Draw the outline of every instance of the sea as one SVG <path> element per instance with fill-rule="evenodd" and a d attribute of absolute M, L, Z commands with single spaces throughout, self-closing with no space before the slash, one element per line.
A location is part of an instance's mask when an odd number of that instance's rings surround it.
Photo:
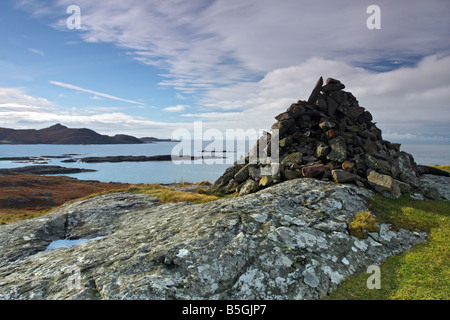
<path fill-rule="evenodd" d="M 177 154 L 181 147 L 179 142 L 158 142 L 146 144 L 97 145 L 0 145 L 0 158 L 11 157 L 42 157 L 46 159 L 40 163 L 32 163 L 16 161 L 0 161 L 0 168 L 12 168 L 38 164 L 43 165 L 54 165 L 68 167 L 90 169 L 97 170 L 93 172 L 64 175 L 83 180 L 93 180 L 105 182 L 118 182 L 136 184 L 158 183 L 163 184 L 186 182 L 216 181 L 223 173 L 241 155 L 246 153 L 250 144 L 247 143 L 245 152 L 238 148 L 234 150 L 215 150 L 218 152 L 212 154 L 203 152 L 206 143 L 202 143 L 202 148 L 194 148 L 194 141 L 191 145 L 191 155 L 198 157 L 204 155 L 211 155 L 217 158 L 206 160 L 189 161 L 133 162 L 105 163 L 84 163 L 79 161 L 71 163 L 64 163 L 60 161 L 70 158 L 77 159 L 87 157 L 122 156 L 148 156 Z M 413 155 L 417 164 L 428 165 L 439 165 L 450 164 L 450 145 L 416 144 L 402 144 L 401 149 Z"/>

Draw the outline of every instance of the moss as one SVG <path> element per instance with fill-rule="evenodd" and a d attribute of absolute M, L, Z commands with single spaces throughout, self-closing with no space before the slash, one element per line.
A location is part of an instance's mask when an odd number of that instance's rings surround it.
<path fill-rule="evenodd" d="M 366 239 L 368 236 L 368 232 L 378 232 L 379 230 L 378 225 L 377 227 L 376 222 L 371 212 L 362 212 L 357 214 L 356 213 L 354 220 L 349 223 L 349 227 L 350 235 L 354 236 L 360 239 Z"/>

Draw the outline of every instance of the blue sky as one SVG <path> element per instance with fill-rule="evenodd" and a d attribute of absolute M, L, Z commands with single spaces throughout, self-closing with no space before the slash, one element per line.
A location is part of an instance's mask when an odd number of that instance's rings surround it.
<path fill-rule="evenodd" d="M 450 143 L 449 121 L 450 81 L 450 4 L 447 0 L 421 1 L 381 1 L 239 0 L 154 0 L 111 0 L 107 1 L 73 0 L 2 0 L 0 6 L 0 127 L 27 128 L 42 128 L 59 122 L 71 127 L 87 127 L 106 134 L 126 133 L 138 136 L 170 137 L 174 130 L 180 128 L 192 129 L 192 122 L 202 120 L 204 128 L 229 129 L 269 129 L 277 114 L 284 111 L 292 102 L 307 98 L 319 76 L 339 78 L 346 86 L 373 115 L 385 138 L 392 141 Z M 366 25 L 368 6 L 374 4 L 381 8 L 381 30 L 369 30 Z M 67 28 L 67 7 L 77 4 L 81 11 L 81 30 Z"/>

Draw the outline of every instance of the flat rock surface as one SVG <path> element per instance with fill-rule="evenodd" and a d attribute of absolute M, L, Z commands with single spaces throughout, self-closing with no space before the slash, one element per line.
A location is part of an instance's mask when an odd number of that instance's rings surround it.
<path fill-rule="evenodd" d="M 347 225 L 357 212 L 367 211 L 367 199 L 373 195 L 372 191 L 352 185 L 342 185 L 311 179 L 297 179 L 281 183 L 253 194 L 196 205 L 184 203 L 160 204 L 155 198 L 127 193 L 108 194 L 66 205 L 51 214 L 38 218 L 0 226 L 0 299 L 319 299 L 337 287 L 341 281 L 355 272 L 366 271 L 368 266 L 378 264 L 391 255 L 399 253 L 426 239 L 426 234 L 404 230 L 394 231 L 386 224 L 381 224 L 379 233 L 371 233 L 367 239 L 360 240 L 349 235 Z M 76 246 L 46 251 L 49 244 L 59 239 L 96 239 Z"/>

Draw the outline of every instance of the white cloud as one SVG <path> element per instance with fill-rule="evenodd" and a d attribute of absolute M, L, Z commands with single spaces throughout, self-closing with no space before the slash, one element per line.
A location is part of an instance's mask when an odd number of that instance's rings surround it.
<path fill-rule="evenodd" d="M 93 107 L 88 110 L 72 109 L 68 110 L 53 103 L 44 98 L 36 97 L 27 94 L 23 88 L 6 88 L 0 87 L 0 119 L 1 127 L 6 127 L 18 129 L 26 129 L 33 128 L 37 129 L 47 127 L 58 123 L 62 123 L 70 127 L 86 127 L 91 128 L 103 134 L 116 134 L 120 133 L 144 136 L 170 137 L 171 132 L 178 128 L 191 126 L 189 122 L 183 123 L 169 123 L 154 121 L 143 118 L 135 117 L 121 112 L 113 111 L 118 108 L 97 108 Z"/>
<path fill-rule="evenodd" d="M 0 87 L 0 106 L 10 105 L 14 104 L 21 107 L 26 106 L 30 107 L 32 106 L 37 107 L 41 107 L 54 108 L 55 104 L 42 97 L 35 97 L 25 93 L 24 88 L 16 88 Z"/>
<path fill-rule="evenodd" d="M 164 111 L 171 112 L 181 112 L 190 107 L 189 105 L 178 105 L 174 106 L 170 106 L 163 109 Z"/>
<path fill-rule="evenodd" d="M 449 104 L 450 98 L 450 56 L 440 57 L 435 55 L 424 58 L 417 65 L 382 73 L 373 72 L 344 63 L 318 58 L 312 58 L 299 65 L 275 70 L 267 73 L 261 81 L 212 90 L 205 94 L 201 102 L 216 112 L 201 114 L 199 118 L 211 115 L 210 120 L 216 119 L 215 126 L 229 126 L 230 122 L 224 122 L 224 117 L 230 114 L 234 117 L 233 125 L 237 128 L 250 127 L 268 129 L 274 121 L 273 117 L 287 109 L 293 103 L 300 99 L 307 100 L 319 76 L 337 78 L 346 85 L 346 90 L 353 93 L 361 105 L 371 112 L 380 129 L 391 132 L 398 132 L 397 136 L 390 134 L 394 139 L 406 134 L 423 138 L 439 136 L 450 136 L 448 124 L 450 120 Z"/>
<path fill-rule="evenodd" d="M 130 100 L 124 99 L 104 93 L 94 91 L 87 89 L 82 88 L 74 85 L 56 81 L 49 81 L 49 83 L 54 85 L 73 90 L 94 94 L 94 100 L 96 96 L 97 97 L 101 97 L 109 99 L 121 101 L 134 104 L 140 105 L 144 105 L 143 103 Z"/>

